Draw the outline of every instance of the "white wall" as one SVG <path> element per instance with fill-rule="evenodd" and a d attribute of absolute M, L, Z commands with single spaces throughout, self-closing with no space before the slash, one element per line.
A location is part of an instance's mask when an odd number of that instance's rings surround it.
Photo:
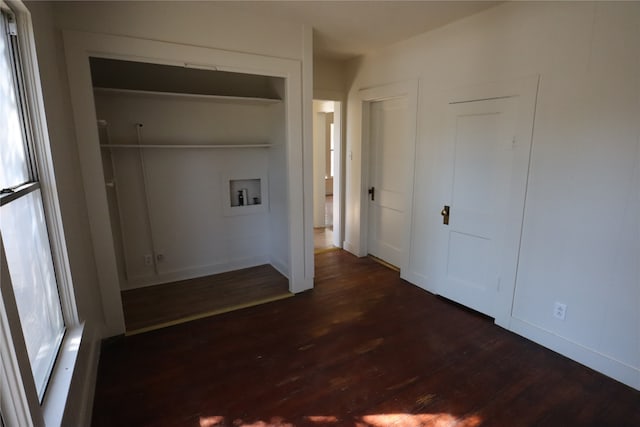
<path fill-rule="evenodd" d="M 124 255 L 127 280 L 120 285 L 125 288 L 184 279 L 268 263 L 270 235 L 268 204 L 268 182 L 263 182 L 262 210 L 248 215 L 229 215 L 228 179 L 266 179 L 270 166 L 268 148 L 233 149 L 151 149 L 142 151 L 146 183 L 143 179 L 139 151 L 130 149 L 113 149 L 111 154 L 114 161 L 118 196 L 124 240 Z M 276 127 L 284 128 L 284 117 L 274 123 L 268 106 L 222 102 L 197 98 L 102 92 L 97 92 L 95 97 L 97 117 L 107 121 L 111 144 L 137 144 L 136 123 L 141 123 L 142 144 L 218 144 L 222 145 L 282 143 L 271 139 Z M 154 266 L 145 263 L 145 254 L 162 254 L 162 261 L 157 263 L 158 275 L 154 271 Z M 274 187 L 274 193 L 287 191 L 279 187 Z M 284 164 L 282 157 L 274 167 Z"/>
<path fill-rule="evenodd" d="M 357 97 L 358 89 L 411 79 L 420 79 L 414 210 L 413 237 L 408 274 L 423 286 L 436 292 L 429 278 L 433 270 L 434 236 L 441 219 L 438 213 L 448 190 L 440 178 L 445 171 L 439 160 L 442 151 L 444 107 L 438 100 L 443 91 L 462 86 L 541 75 L 533 137 L 533 148 L 511 329 L 628 384 L 640 389 L 640 25 L 640 3 L 521 2 L 504 4 L 429 33 L 405 41 L 376 54 L 351 62 L 347 74 L 355 76 L 349 95 L 347 151 L 353 152 L 353 160 L 347 157 L 347 187 L 346 240 L 358 252 L 359 212 L 362 195 L 360 161 L 361 110 Z M 552 317 L 554 300 L 568 305 L 566 322 Z"/>
<path fill-rule="evenodd" d="M 270 244 L 269 249 L 270 263 L 285 276 L 289 277 L 289 215 L 287 198 L 289 183 L 287 182 L 286 139 L 284 127 L 279 125 L 285 118 L 284 104 L 280 103 L 269 106 L 271 117 L 270 121 L 271 125 L 270 139 L 272 146 L 268 149 L 269 175 L 269 214 Z"/>
<path fill-rule="evenodd" d="M 97 274 L 89 228 L 72 117 L 65 66 L 62 60 L 62 40 L 59 31 L 55 28 L 52 4 L 44 2 L 28 2 L 27 6 L 32 16 L 37 54 L 52 155 L 64 230 L 79 318 L 85 322 L 86 337 L 79 351 L 63 420 L 64 425 L 85 425 L 90 422 L 94 383 L 97 367 L 98 352 L 97 347 L 103 318 Z"/>
<path fill-rule="evenodd" d="M 313 77 L 314 99 L 329 99 L 341 100 L 346 94 L 345 85 L 346 87 L 345 74 L 346 61 L 339 61 L 315 57 L 313 64 Z M 338 94 L 342 96 L 338 99 L 332 97 L 326 98 L 327 94 Z"/>
<path fill-rule="evenodd" d="M 82 182 L 78 164 L 79 160 L 76 148 L 66 74 L 64 67 L 56 53 L 62 49 L 62 41 L 59 33 L 55 30 L 51 5 L 42 1 L 27 4 L 32 15 L 47 121 L 64 228 L 66 241 L 74 283 L 78 309 L 84 319 L 101 322 L 101 311 L 96 282 L 96 272 L 91 241 L 88 233 L 77 233 L 70 231 L 89 227 Z"/>
<path fill-rule="evenodd" d="M 250 3 L 238 2 L 200 2 L 196 1 L 130 2 L 114 1 L 96 2 L 92 1 L 80 2 L 54 2 L 56 22 L 59 28 L 119 35 L 197 46 L 209 47 L 256 54 L 294 59 L 302 59 L 302 48 L 301 25 L 280 21 L 276 21 L 252 12 Z"/>

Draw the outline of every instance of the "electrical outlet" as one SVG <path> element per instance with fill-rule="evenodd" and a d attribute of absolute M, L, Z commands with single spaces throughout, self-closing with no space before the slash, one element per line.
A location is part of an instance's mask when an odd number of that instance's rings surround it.
<path fill-rule="evenodd" d="M 555 318 L 559 319 L 564 321 L 566 317 L 566 312 L 567 308 L 566 304 L 560 303 L 561 302 L 556 302 L 555 301 L 553 314 Z"/>
<path fill-rule="evenodd" d="M 148 266 L 153 264 L 153 258 L 151 254 L 145 254 L 144 257 L 144 261 L 145 265 L 149 265 Z"/>

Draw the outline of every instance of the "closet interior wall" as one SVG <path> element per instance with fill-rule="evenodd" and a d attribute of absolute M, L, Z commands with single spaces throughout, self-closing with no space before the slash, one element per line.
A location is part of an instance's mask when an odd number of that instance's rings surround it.
<path fill-rule="evenodd" d="M 153 65 L 147 65 L 146 79 L 136 81 L 135 64 L 131 78 L 120 76 L 107 88 L 98 63 L 92 63 L 97 119 L 113 236 L 122 289 L 129 289 L 196 277 L 264 264 L 271 264 L 288 277 L 288 246 L 285 129 L 285 107 L 278 94 L 284 89 L 283 79 L 256 77 L 268 83 L 270 95 L 247 96 L 247 86 L 239 76 L 238 96 L 234 96 L 233 83 L 223 84 L 223 95 L 216 95 L 215 81 L 220 76 L 229 80 L 228 73 L 198 70 L 175 70 L 187 77 L 182 90 L 175 78 L 167 79 L 168 66 L 156 66 L 159 71 L 154 79 Z M 215 83 L 195 88 L 188 71 L 194 71 L 191 75 Z M 239 203 L 239 188 L 246 188 L 244 200 Z M 168 81 L 169 91 L 163 91 L 161 80 Z"/>

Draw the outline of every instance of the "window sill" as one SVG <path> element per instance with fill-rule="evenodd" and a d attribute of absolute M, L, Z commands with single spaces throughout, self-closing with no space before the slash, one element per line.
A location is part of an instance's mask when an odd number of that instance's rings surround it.
<path fill-rule="evenodd" d="M 58 357 L 54 366 L 44 398 L 42 405 L 42 410 L 44 421 L 46 426 L 57 426 L 61 425 L 65 409 L 67 405 L 67 401 L 76 364 L 77 358 L 84 335 L 84 323 L 73 328 L 68 329 L 63 340 Z"/>

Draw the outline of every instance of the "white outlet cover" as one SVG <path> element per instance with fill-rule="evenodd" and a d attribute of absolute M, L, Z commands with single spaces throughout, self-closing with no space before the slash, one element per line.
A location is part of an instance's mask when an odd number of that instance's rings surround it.
<path fill-rule="evenodd" d="M 567 307 L 566 304 L 561 303 L 559 302 L 555 302 L 553 316 L 561 320 L 565 320 L 566 316 L 566 311 Z"/>

